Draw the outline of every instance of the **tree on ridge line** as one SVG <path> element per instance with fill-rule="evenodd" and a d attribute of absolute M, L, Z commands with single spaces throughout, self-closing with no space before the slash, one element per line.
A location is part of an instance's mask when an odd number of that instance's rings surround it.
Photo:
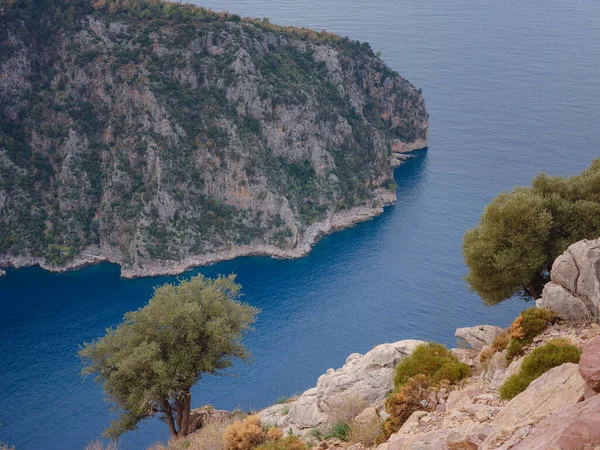
<path fill-rule="evenodd" d="M 467 231 L 463 239 L 463 255 L 469 270 L 466 279 L 472 290 L 478 293 L 487 305 L 496 304 L 514 295 L 535 299 L 540 297 L 545 283 L 549 281 L 550 270 L 554 260 L 572 244 L 583 239 L 595 239 L 600 237 L 600 158 L 593 161 L 590 167 L 580 174 L 566 178 L 541 173 L 533 181 L 531 187 L 517 187 L 513 191 L 500 193 L 485 209 L 477 226 Z"/>

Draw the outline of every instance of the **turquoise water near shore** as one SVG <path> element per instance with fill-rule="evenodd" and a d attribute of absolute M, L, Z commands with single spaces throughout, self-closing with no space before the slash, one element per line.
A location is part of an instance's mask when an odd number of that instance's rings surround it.
<path fill-rule="evenodd" d="M 423 90 L 431 118 L 430 146 L 397 170 L 398 202 L 378 218 L 323 238 L 307 258 L 283 261 L 266 258 L 244 258 L 194 270 L 209 275 L 237 272 L 248 302 L 263 309 L 255 330 L 246 340 L 254 355 L 253 365 L 236 364 L 233 371 L 238 377 L 206 378 L 193 391 L 193 406 L 210 403 L 219 408 L 261 408 L 284 396 L 312 387 L 318 376 L 331 367 L 340 367 L 350 352 L 366 352 L 376 344 L 408 338 L 427 339 L 455 345 L 454 328 L 488 322 L 505 327 L 526 304 L 516 299 L 488 309 L 465 286 L 460 244 L 464 231 L 475 224 L 484 206 L 499 192 L 530 181 L 540 170 L 563 176 L 578 173 L 600 154 L 600 56 L 600 3 L 582 0 L 571 3 L 546 0 L 492 2 L 468 0 L 444 1 L 334 0 L 207 0 L 202 5 L 250 16 L 269 17 L 272 22 L 325 29 L 371 43 L 390 66 Z M 117 324 L 125 312 L 142 306 L 152 294 L 153 285 L 175 280 L 176 276 L 122 281 L 118 266 L 104 264 L 65 274 L 51 274 L 36 268 L 10 270 L 0 285 L 0 440 L 16 444 L 18 449 L 81 449 L 89 440 L 99 437 L 111 416 L 100 387 L 79 377 L 78 344 L 101 335 L 106 327 Z M 122 439 L 121 449 L 140 449 L 168 437 L 167 426 L 153 419 Z"/>

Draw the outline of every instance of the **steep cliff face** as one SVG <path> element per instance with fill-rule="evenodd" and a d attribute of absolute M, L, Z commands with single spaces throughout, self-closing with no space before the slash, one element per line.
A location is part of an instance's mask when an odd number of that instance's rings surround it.
<path fill-rule="evenodd" d="M 372 215 L 396 198 L 392 171 L 400 152 L 427 146 L 427 116 L 421 92 L 380 61 L 367 45 L 323 33 L 287 28 L 193 7 L 147 0 L 70 0 L 16 1 L 6 5 L 0 15 L 0 265 L 38 264 L 57 269 L 104 259 L 120 263 L 126 275 L 174 272 L 197 263 L 249 253 L 295 256 L 305 253 L 320 234 Z"/>

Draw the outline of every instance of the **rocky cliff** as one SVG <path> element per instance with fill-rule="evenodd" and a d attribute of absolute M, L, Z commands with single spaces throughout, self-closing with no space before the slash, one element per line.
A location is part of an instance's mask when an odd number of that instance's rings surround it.
<path fill-rule="evenodd" d="M 179 272 L 191 266 L 246 254 L 265 254 L 288 258 L 305 254 L 320 235 L 371 217 L 396 198 L 393 170 L 404 152 L 427 146 L 428 118 L 420 91 L 376 58 L 368 45 L 313 30 L 277 27 L 270 23 L 157 0 L 11 0 L 0 8 L 0 266 L 38 264 L 56 271 L 106 259 L 121 264 L 124 276 Z"/>

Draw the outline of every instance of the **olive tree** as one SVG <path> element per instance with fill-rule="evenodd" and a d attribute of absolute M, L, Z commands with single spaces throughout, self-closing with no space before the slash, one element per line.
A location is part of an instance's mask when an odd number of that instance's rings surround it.
<path fill-rule="evenodd" d="M 223 370 L 232 366 L 234 358 L 249 360 L 249 353 L 241 341 L 255 320 L 259 310 L 239 301 L 241 285 L 235 283 L 235 275 L 213 279 L 198 276 L 182 280 L 177 284 L 166 284 L 156 288 L 148 304 L 136 311 L 126 313 L 123 322 L 115 328 L 109 328 L 103 337 L 83 345 L 78 353 L 84 364 L 83 375 L 94 375 L 120 415 L 105 432 L 106 437 L 115 439 L 125 432 L 136 429 L 141 421 L 156 414 L 168 424 L 172 437 L 186 436 L 190 431 L 191 413 L 191 388 L 205 375 L 223 374 Z"/>
<path fill-rule="evenodd" d="M 582 239 L 594 239 L 600 237 L 600 158 L 592 163 L 591 167 L 579 175 L 567 178 L 538 175 L 534 180 L 531 187 L 518 187 L 510 193 L 502 193 L 486 207 L 478 225 L 466 233 L 463 240 L 463 253 L 469 272 L 466 279 L 472 289 L 478 293 L 486 304 L 493 305 L 516 294 L 531 298 L 539 298 L 544 285 L 549 279 L 550 270 L 554 259 L 566 250 L 568 246 Z"/>

